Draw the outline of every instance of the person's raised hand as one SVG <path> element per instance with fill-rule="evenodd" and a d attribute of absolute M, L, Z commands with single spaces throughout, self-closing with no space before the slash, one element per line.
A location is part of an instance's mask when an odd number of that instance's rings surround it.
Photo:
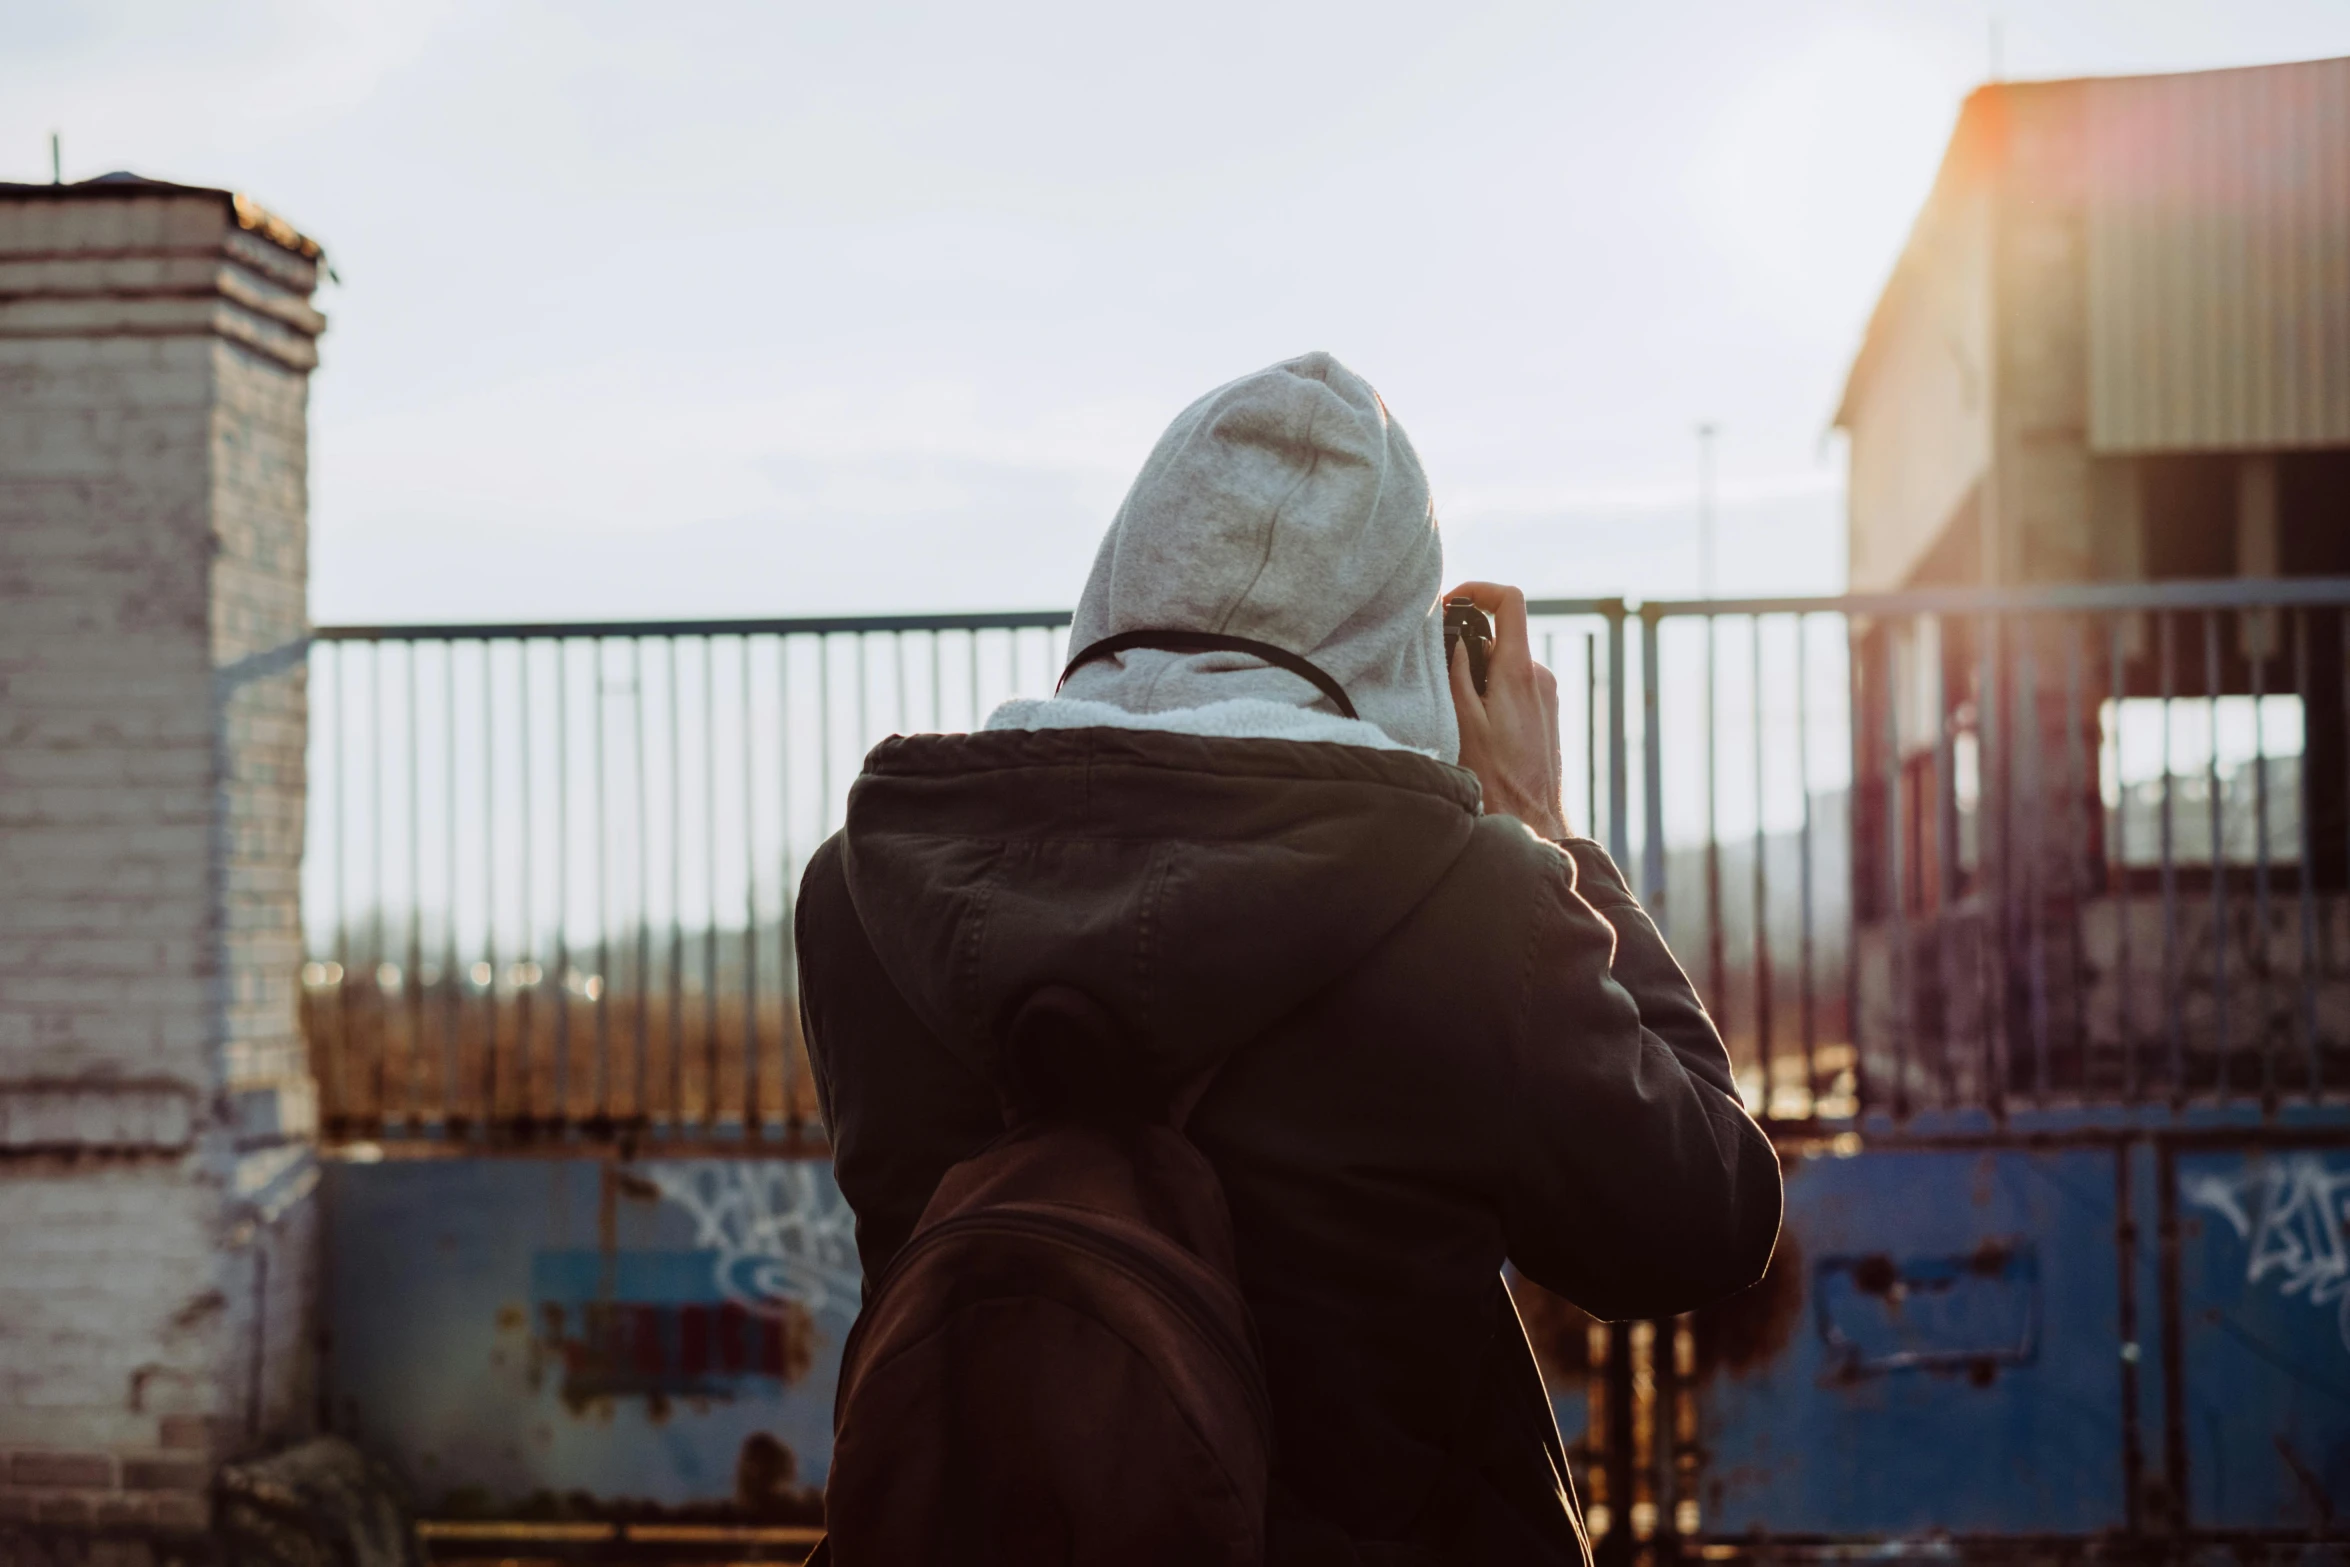
<path fill-rule="evenodd" d="M 1495 638 L 1487 660 L 1487 689 L 1482 697 L 1477 693 L 1464 648 L 1455 647 L 1450 672 L 1460 739 L 1460 763 L 1480 779 L 1485 812 L 1514 816 L 1539 836 L 1555 840 L 1569 836 L 1564 816 L 1557 684 L 1551 671 L 1532 659 L 1525 596 L 1518 587 L 1470 581 L 1449 590 L 1446 598 L 1468 596 L 1493 621 Z"/>

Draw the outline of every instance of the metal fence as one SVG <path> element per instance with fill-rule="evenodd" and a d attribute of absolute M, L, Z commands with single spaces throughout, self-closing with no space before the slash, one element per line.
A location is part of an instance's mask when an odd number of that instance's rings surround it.
<path fill-rule="evenodd" d="M 791 905 L 807 855 L 840 823 L 848 787 L 872 743 L 892 732 L 975 728 L 1006 698 L 1049 695 L 1066 655 L 1066 611 L 737 621 L 320 628 L 309 671 L 312 733 L 303 1002 L 330 1136 L 524 1141 L 555 1136 L 713 1141 L 811 1148 L 815 1107 L 798 1034 Z M 1596 811 L 1604 693 L 1598 620 L 1556 612 L 1544 618 L 1541 649 L 1560 671 L 1582 811 Z"/>
<path fill-rule="evenodd" d="M 1960 1112 L 1980 1120 L 2085 1105 L 2155 1108 L 2315 1102 L 2350 1085 L 2350 777 L 2344 766 L 2347 583 L 2278 581 L 2052 589 L 1997 595 L 1911 595 L 1850 605 L 1854 649 L 1853 954 L 1850 977 L 1861 1103 L 1896 1120 Z"/>
<path fill-rule="evenodd" d="M 1851 1555 L 1925 1532 L 1952 1555 L 2159 1555 L 2157 1541 L 2295 1540 L 2302 1470 L 2280 1480 L 2261 1465 L 2334 1440 L 2336 1407 L 2304 1397 L 2340 1343 L 2324 1268 L 2350 1092 L 2350 581 L 2302 580 L 1698 602 L 1537 601 L 1536 651 L 1560 674 L 1568 817 L 1625 865 L 1721 1024 L 1745 1099 L 1780 1140 L 1788 1175 L 1788 1226 L 1766 1279 L 1742 1296 L 1673 1321 L 1603 1324 L 1517 1281 L 1602 1563 Z M 793 889 L 871 743 L 890 730 L 971 728 L 1005 697 L 1046 694 L 1065 656 L 1066 615 L 1047 613 L 747 622 L 325 629 L 313 654 L 306 1020 L 334 1137 L 817 1156 L 790 944 Z M 505 1190 L 501 1161 L 424 1165 L 466 1192 Z M 626 1272 L 599 1260 L 598 1311 Z M 708 1160 L 761 1181 L 766 1165 Z"/>
<path fill-rule="evenodd" d="M 794 1002 L 791 903 L 806 856 L 838 822 L 846 788 L 872 739 L 896 729 L 975 727 L 1004 696 L 1048 690 L 1063 653 L 1065 612 L 779 620 L 321 628 L 311 662 L 311 809 L 304 877 L 310 959 L 303 973 L 307 1021 L 330 1135 L 528 1138 L 552 1134 L 797 1140 L 815 1117 Z"/>
<path fill-rule="evenodd" d="M 2344 765 L 2347 582 L 2311 579 L 1697 602 L 1535 601 L 1536 650 L 1560 675 L 1569 818 L 1626 864 L 1723 1026 L 1750 1107 L 1788 1128 L 1990 1120 L 2072 1105 L 2282 1104 L 2350 1088 L 2350 781 Z M 751 621 L 323 628 L 313 654 L 306 1014 L 331 1132 L 339 1136 L 800 1138 L 814 1118 L 794 1003 L 790 905 L 804 858 L 834 826 L 866 748 L 890 731 L 976 727 L 1002 699 L 1047 694 L 1065 656 L 1066 613 L 1046 612 Z"/>
<path fill-rule="evenodd" d="M 1746 1100 L 1778 1137 L 1790 1167 L 1787 1232 L 1769 1277 L 1742 1297 L 1674 1322 L 1591 1325 L 1544 1363 L 1577 1411 L 1561 1408 L 1602 1564 L 1719 1555 L 1835 1556 L 1931 1522 L 1957 1555 L 2005 1555 L 2032 1529 L 2060 1556 L 2098 1527 L 2133 1542 L 2238 1518 L 2272 1529 L 2292 1511 L 2272 1498 L 2229 1504 L 2212 1451 L 2189 1460 L 2189 1408 L 2223 1365 L 2235 1396 L 2202 1407 L 2214 1452 L 2292 1450 L 2276 1389 L 2196 1336 L 2234 1334 L 2292 1368 L 2321 1363 L 2323 1334 L 2261 1316 L 2261 1266 L 2229 1255 L 2227 1233 L 2181 1219 L 2181 1157 L 2256 1183 L 2338 1141 L 2350 1075 L 2350 581 L 2182 583 L 1641 605 L 1631 746 L 1639 885 L 1724 1031 Z M 2009 1496 L 2017 1454 L 1986 1435 L 1985 1410 L 2021 1433 L 2034 1462 L 2071 1478 L 2067 1506 Z M 1917 1433 L 1946 1421 L 1954 1447 L 1916 1474 Z M 2159 1465 L 2148 1464 L 2141 1434 L 2152 1419 L 2164 1433 Z M 2010 1320 L 2030 1324 L 2012 1345 L 1979 1336 Z M 1974 1318 L 1944 1307 L 1968 1279 Z M 1528 1316 L 1581 1319 L 1555 1300 Z"/>

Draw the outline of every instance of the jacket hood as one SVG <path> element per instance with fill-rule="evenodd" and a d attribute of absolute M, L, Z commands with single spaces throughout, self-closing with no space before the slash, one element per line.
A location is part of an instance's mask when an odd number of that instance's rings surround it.
<path fill-rule="evenodd" d="M 1245 636 L 1306 657 L 1339 682 L 1360 715 L 1398 742 L 1450 761 L 1458 756 L 1458 731 L 1444 658 L 1441 606 L 1442 547 L 1427 478 L 1408 438 L 1371 385 L 1327 353 L 1317 351 L 1242 377 L 1203 395 L 1174 420 L 1145 461 L 1104 538 L 1075 612 L 1069 646 L 1073 652 L 1120 632 L 1175 629 Z M 1327 700 L 1298 676 L 1233 652 L 1193 654 L 1139 648 L 1081 666 L 1069 674 L 1065 695 L 1147 715 L 1248 698 L 1311 707 Z"/>
<path fill-rule="evenodd" d="M 1469 843 L 1479 805 L 1474 775 L 1415 753 L 1319 743 L 1105 729 L 1052 729 L 890 738 L 875 749 L 852 790 L 842 840 L 842 870 L 859 919 L 893 985 L 946 1048 L 991 1081 L 1011 1016 L 1041 986 L 1058 983 L 1084 990 L 1111 1013 L 1151 1081 L 1171 1092 L 1358 964 L 1431 890 Z"/>

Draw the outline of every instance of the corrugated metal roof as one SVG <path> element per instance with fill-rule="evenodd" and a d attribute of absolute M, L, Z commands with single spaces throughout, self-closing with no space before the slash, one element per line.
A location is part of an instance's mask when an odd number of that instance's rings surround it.
<path fill-rule="evenodd" d="M 2350 58 L 2184 75 L 2087 81 L 2090 446 L 2104 453 L 2350 444 Z"/>

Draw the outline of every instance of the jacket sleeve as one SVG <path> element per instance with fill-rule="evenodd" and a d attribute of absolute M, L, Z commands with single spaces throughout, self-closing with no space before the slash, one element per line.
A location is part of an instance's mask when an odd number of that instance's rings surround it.
<path fill-rule="evenodd" d="M 1686 1312 L 1760 1278 L 1775 1245 L 1783 1199 L 1776 1151 L 1737 1098 L 1726 1048 L 1677 962 L 1603 850 L 1589 840 L 1568 840 L 1555 882 L 1536 898 L 1524 1011 L 1516 1044 L 1517 1130 L 1504 1180 L 1506 1232 L 1512 1261 L 1529 1277 L 1605 1320 Z"/>

